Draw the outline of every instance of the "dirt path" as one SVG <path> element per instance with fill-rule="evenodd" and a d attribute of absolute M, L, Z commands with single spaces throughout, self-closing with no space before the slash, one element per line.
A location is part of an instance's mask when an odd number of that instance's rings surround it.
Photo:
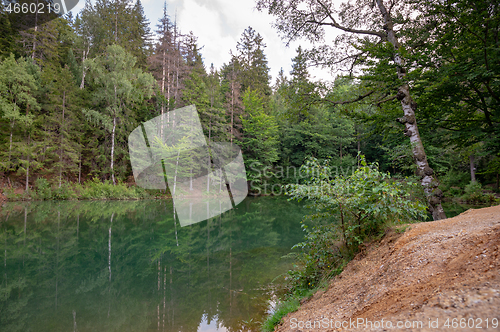
<path fill-rule="evenodd" d="M 328 290 L 318 293 L 296 312 L 288 315 L 275 330 L 280 331 L 475 331 L 500 331 L 500 206 L 474 210 L 469 210 L 456 217 L 440 221 L 415 224 L 403 234 L 389 233 L 379 242 L 371 245 L 350 262 L 343 272 L 330 283 Z"/>

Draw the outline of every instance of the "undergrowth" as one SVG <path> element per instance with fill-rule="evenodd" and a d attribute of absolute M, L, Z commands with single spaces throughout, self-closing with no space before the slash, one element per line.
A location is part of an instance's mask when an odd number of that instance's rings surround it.
<path fill-rule="evenodd" d="M 309 179 L 305 184 L 295 184 L 287 185 L 287 195 L 299 201 L 305 198 L 312 213 L 301 222 L 304 233 L 304 240 L 292 248 L 300 249 L 299 253 L 293 253 L 296 259 L 293 270 L 288 271 L 283 288 L 287 294 L 275 311 L 262 325 L 263 331 L 272 331 L 287 313 L 298 309 L 301 299 L 308 296 L 320 287 L 327 285 L 331 278 L 341 273 L 345 266 L 356 254 L 363 243 L 381 238 L 388 227 L 417 219 L 426 220 L 426 206 L 423 201 L 422 189 L 412 179 L 395 179 L 387 173 L 380 172 L 376 164 L 368 165 L 363 156 L 359 156 L 361 165 L 354 174 L 347 176 L 340 175 L 332 176 L 332 169 L 328 160 L 322 163 L 311 157 L 301 169 Z"/>
<path fill-rule="evenodd" d="M 74 184 L 67 182 L 62 182 L 59 187 L 59 183 L 50 183 L 46 178 L 40 178 L 35 181 L 34 189 L 29 189 L 20 194 L 15 194 L 13 189 L 7 189 L 3 191 L 9 201 L 25 200 L 114 200 L 119 200 L 140 199 L 149 197 L 148 192 L 144 189 L 137 186 L 131 186 L 129 187 L 125 184 L 120 182 L 114 185 L 109 181 L 102 182 L 95 178 L 82 184 Z"/>

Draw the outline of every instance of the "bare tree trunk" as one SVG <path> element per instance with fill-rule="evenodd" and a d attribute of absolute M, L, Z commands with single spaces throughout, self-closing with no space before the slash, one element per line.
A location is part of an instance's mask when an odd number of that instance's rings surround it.
<path fill-rule="evenodd" d="M 26 183 L 25 190 L 28 191 L 29 187 L 29 177 L 30 159 L 30 154 L 29 150 L 30 140 L 30 134 L 28 134 L 28 146 L 27 159 L 26 176 Z"/>
<path fill-rule="evenodd" d="M 161 123 L 160 136 L 163 141 L 164 137 L 163 135 L 164 129 L 164 116 L 163 118 L 164 113 L 164 109 L 165 107 L 163 99 L 165 96 L 165 65 L 166 67 L 165 61 L 166 53 L 165 49 L 163 49 L 162 58 L 162 72 L 161 91 L 162 96 L 161 113 Z"/>
<path fill-rule="evenodd" d="M 81 183 L 81 172 L 82 158 L 82 154 L 80 150 L 79 166 L 78 182 L 80 185 Z"/>
<path fill-rule="evenodd" d="M 61 136 L 60 141 L 60 150 L 59 159 L 60 163 L 59 168 L 59 188 L 61 188 L 62 178 L 62 173 L 63 153 L 63 133 L 64 129 L 65 111 L 65 91 L 63 91 L 63 95 L 62 112 L 62 119 L 60 133 Z"/>
<path fill-rule="evenodd" d="M 115 140 L 116 120 L 116 110 L 117 109 L 113 110 L 113 119 L 112 136 L 111 141 L 112 139 L 111 156 L 111 166 L 110 164 L 112 181 L 113 185 L 115 185 L 114 166 L 114 154 Z M 117 107 L 117 98 L 116 85 L 114 86 L 115 98 L 115 107 Z"/>
<path fill-rule="evenodd" d="M 430 211 L 434 220 L 447 219 L 441 204 L 443 192 L 438 188 L 439 182 L 434 173 L 433 169 L 429 167 L 425 151 L 420 137 L 415 115 L 417 105 L 411 97 L 408 83 L 400 86 L 397 94 L 397 98 L 400 102 L 403 110 L 404 116 L 396 121 L 405 125 L 404 135 L 410 138 L 412 149 L 413 157 L 417 165 L 417 174 L 421 179 L 421 184 L 426 195 Z M 394 61 L 398 68 L 398 78 L 402 79 L 406 76 L 406 72 L 403 60 L 398 52 L 400 45 L 393 28 L 393 23 L 391 18 L 384 5 L 382 0 L 375 0 L 384 19 L 384 29 L 386 30 L 388 40 L 393 46 L 395 50 Z"/>
<path fill-rule="evenodd" d="M 211 161 L 210 150 L 209 152 L 208 156 L 207 173 L 207 193 L 209 193 L 210 176 L 211 172 Z M 211 127 L 212 123 L 211 121 L 211 117 L 210 115 L 209 129 L 208 144 L 208 148 L 210 149 L 211 133 Z"/>
<path fill-rule="evenodd" d="M 110 164 L 111 170 L 111 174 L 113 186 L 114 185 L 116 184 L 115 180 L 114 169 L 114 156 L 115 138 L 116 120 L 116 116 L 114 116 L 113 119 L 112 138 L 111 157 L 111 166 Z"/>
<path fill-rule="evenodd" d="M 118 17 L 117 19 L 118 13 L 118 9 L 117 0 L 115 0 L 115 43 L 117 43 L 117 33 L 118 29 L 117 27 L 117 23 Z"/>
<path fill-rule="evenodd" d="M 33 38 L 32 53 L 32 59 L 35 59 L 36 43 L 36 36 L 38 28 L 37 24 L 38 12 L 39 11 L 35 11 L 35 22 Z"/>
<path fill-rule="evenodd" d="M 233 134 L 234 116 L 234 78 L 235 80 L 234 73 L 234 63 L 233 65 L 233 70 L 231 74 L 231 126 L 230 139 L 231 145 L 232 147 L 233 138 Z"/>
<path fill-rule="evenodd" d="M 85 80 L 86 72 L 84 63 L 86 59 L 86 55 L 88 55 L 89 50 L 89 46 L 86 53 L 85 49 L 83 50 L 82 63 L 82 78 L 80 86 L 80 89 L 82 89 L 84 88 L 84 84 Z"/>
<path fill-rule="evenodd" d="M 12 119 L 11 124 L 10 136 L 9 147 L 9 168 L 10 166 L 11 156 L 12 150 L 13 136 L 13 132 L 15 121 L 16 120 Z"/>
<path fill-rule="evenodd" d="M 469 156 L 470 166 L 471 182 L 475 182 L 476 181 L 475 166 L 475 158 L 473 154 L 472 154 Z"/>

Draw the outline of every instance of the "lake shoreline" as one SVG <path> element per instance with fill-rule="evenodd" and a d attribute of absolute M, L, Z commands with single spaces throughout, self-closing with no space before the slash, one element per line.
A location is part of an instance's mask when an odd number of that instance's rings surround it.
<path fill-rule="evenodd" d="M 379 322 L 384 318 L 386 322 L 407 321 L 420 321 L 427 325 L 429 319 L 440 322 L 439 328 L 443 328 L 447 318 L 472 317 L 486 319 L 489 314 L 491 320 L 500 309 L 500 297 L 498 291 L 500 287 L 499 233 L 500 229 L 500 205 L 492 207 L 467 211 L 455 217 L 433 222 L 423 222 L 409 225 L 405 232 L 390 231 L 380 240 L 369 244 L 346 266 L 341 274 L 332 279 L 326 289 L 318 291 L 304 302 L 298 310 L 285 316 L 275 330 L 281 332 L 302 328 L 313 331 L 322 330 L 313 324 L 326 318 L 328 322 L 363 321 Z M 363 330 L 378 331 L 384 330 L 380 327 Z M 418 327 L 409 331 L 422 331 Z M 361 330 L 352 327 L 347 330 Z"/>

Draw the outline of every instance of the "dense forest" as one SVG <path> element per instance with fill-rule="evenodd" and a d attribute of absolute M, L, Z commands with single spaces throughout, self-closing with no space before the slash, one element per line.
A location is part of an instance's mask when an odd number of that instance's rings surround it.
<path fill-rule="evenodd" d="M 235 143 L 242 148 L 251 191 L 260 194 L 282 193 L 274 184 L 296 183 L 296 170 L 310 157 L 330 160 L 339 172 L 348 173 L 359 164 L 359 153 L 394 175 L 416 177 L 427 193 L 429 205 L 435 219 L 440 219 L 438 208 L 442 199 L 485 188 L 498 191 L 500 166 L 500 5 L 495 1 L 450 0 L 442 1 L 360 1 L 334 8 L 331 1 L 308 0 L 298 1 L 259 0 L 256 7 L 275 16 L 277 29 L 285 41 L 304 38 L 315 42 L 310 50 L 298 46 L 290 73 L 281 72 L 272 83 L 266 55 L 266 40 L 250 26 L 243 31 L 238 42 L 230 52 L 231 60 L 218 69 L 202 56 L 203 49 L 194 34 L 181 31 L 165 3 L 161 19 L 153 25 L 146 18 L 140 1 L 114 0 L 86 0 L 83 11 L 57 18 L 31 28 L 24 27 L 18 16 L 0 12 L 0 174 L 4 188 L 36 189 L 37 179 L 45 179 L 54 187 L 90 181 L 133 183 L 127 141 L 130 132 L 140 124 L 168 111 L 192 104 L 196 105 L 207 140 Z M 308 69 L 316 64 L 334 73 L 330 82 L 313 81 Z M 341 32 L 333 41 L 324 40 L 325 29 L 335 29 Z"/>

